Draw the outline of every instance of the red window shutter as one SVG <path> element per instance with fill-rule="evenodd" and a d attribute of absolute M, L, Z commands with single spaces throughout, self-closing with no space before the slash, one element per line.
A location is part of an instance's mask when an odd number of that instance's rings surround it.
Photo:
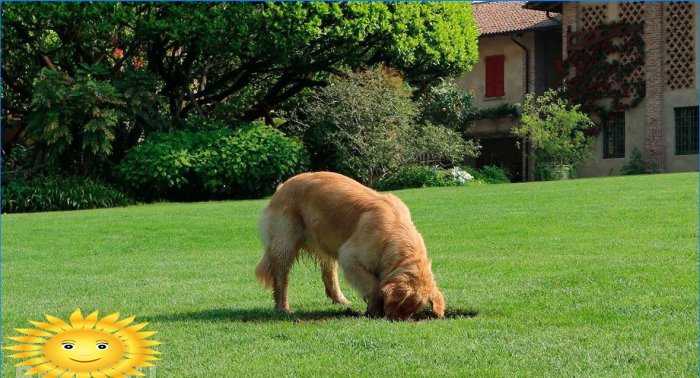
<path fill-rule="evenodd" d="M 505 95 L 504 86 L 504 63 L 505 55 L 496 55 L 494 56 L 489 56 L 485 57 L 485 97 L 500 97 Z"/>

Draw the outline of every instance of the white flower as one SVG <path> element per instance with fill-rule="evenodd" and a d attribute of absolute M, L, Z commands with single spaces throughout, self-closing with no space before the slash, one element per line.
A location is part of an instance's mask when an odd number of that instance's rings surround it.
<path fill-rule="evenodd" d="M 456 166 L 451 169 L 450 173 L 455 180 L 460 184 L 458 185 L 462 185 L 467 181 L 474 179 L 472 175 L 467 172 Z"/>

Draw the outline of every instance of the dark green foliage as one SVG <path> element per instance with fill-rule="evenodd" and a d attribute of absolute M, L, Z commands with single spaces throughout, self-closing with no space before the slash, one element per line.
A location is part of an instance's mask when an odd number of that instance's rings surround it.
<path fill-rule="evenodd" d="M 153 134 L 129 153 L 117 168 L 117 179 L 137 197 L 146 199 L 199 200 L 229 198 L 259 198 L 272 193 L 278 183 L 304 169 L 307 159 L 302 143 L 286 137 L 279 130 L 260 124 L 250 124 L 234 130 L 222 130 L 193 132 L 183 131 Z"/>
<path fill-rule="evenodd" d="M 575 170 L 572 166 L 568 165 L 560 165 L 544 162 L 537 162 L 535 170 L 535 176 L 537 180 L 544 181 L 548 181 L 566 179 L 575 177 Z"/>
<path fill-rule="evenodd" d="M 621 175 L 630 175 L 649 174 L 658 173 L 658 168 L 655 166 L 647 163 L 643 158 L 641 153 L 637 147 L 635 147 L 632 152 L 629 161 L 622 167 L 620 171 Z"/>
<path fill-rule="evenodd" d="M 27 106 L 32 96 L 31 83 L 43 67 L 74 77 L 79 64 L 108 66 L 110 76 L 136 70 L 145 70 L 159 77 L 159 88 L 151 93 L 159 93 L 168 100 L 161 107 L 176 121 L 193 113 L 212 114 L 221 103 L 230 103 L 227 113 L 248 121 L 263 117 L 270 118 L 274 108 L 307 88 L 323 86 L 332 73 L 343 67 L 357 68 L 385 64 L 396 68 L 413 84 L 426 86 L 441 77 L 457 75 L 471 68 L 477 60 L 477 30 L 470 3 L 297 2 L 237 3 L 40 3 L 9 3 L 3 6 L 2 42 L 3 50 L 3 117 L 7 116 L 6 108 L 16 115 L 26 115 L 32 111 Z"/>
<path fill-rule="evenodd" d="M 506 103 L 493 107 L 479 109 L 474 115 L 472 119 L 494 119 L 510 117 L 518 117 L 520 114 L 520 109 L 517 105 Z"/>
<path fill-rule="evenodd" d="M 499 167 L 491 165 L 487 165 L 480 169 L 476 169 L 471 167 L 464 167 L 464 169 L 472 175 L 474 179 L 482 181 L 488 184 L 493 184 L 510 183 L 507 172 L 503 169 Z"/>
<path fill-rule="evenodd" d="M 118 160 L 126 149 L 133 145 L 143 133 L 161 127 L 162 121 L 155 109 L 160 98 L 152 93 L 154 84 L 152 76 L 145 73 L 130 73 L 126 75 L 109 76 L 104 66 L 83 66 L 77 70 L 74 78 L 50 69 L 42 69 L 34 82 L 34 89 L 31 103 L 32 111 L 28 120 L 27 136 L 42 152 L 42 163 L 55 170 L 93 174 L 103 171 L 108 162 Z M 115 146 L 119 156 L 114 156 Z"/>
<path fill-rule="evenodd" d="M 347 72 L 345 78 L 334 78 L 329 86 L 322 88 L 310 95 L 303 108 L 304 120 L 307 128 L 305 140 L 311 151 L 314 169 L 328 169 L 341 172 L 371 186 L 379 180 L 397 171 L 402 165 L 417 162 L 422 155 L 438 161 L 460 161 L 466 156 L 477 156 L 479 146 L 472 141 L 465 142 L 459 133 L 443 126 L 417 123 L 418 106 L 412 101 L 411 88 L 391 69 L 374 69 L 361 72 Z"/>
<path fill-rule="evenodd" d="M 8 213 L 86 209 L 125 206 L 133 202 L 130 198 L 120 191 L 98 180 L 76 176 L 67 177 L 51 176 L 36 176 L 30 179 L 19 179 L 2 186 L 2 211 Z"/>
<path fill-rule="evenodd" d="M 432 87 L 419 98 L 419 111 L 418 120 L 422 122 L 427 122 L 447 127 L 453 130 L 462 131 L 466 126 L 466 122 L 477 114 L 478 109 L 474 104 L 474 97 L 473 93 L 461 89 L 451 80 L 442 79 L 438 84 Z"/>
<path fill-rule="evenodd" d="M 411 188 L 431 187 L 456 186 L 457 182 L 449 175 L 448 171 L 435 167 L 420 165 L 405 165 L 395 173 L 379 181 L 374 185 L 375 189 L 382 191 L 397 190 Z"/>

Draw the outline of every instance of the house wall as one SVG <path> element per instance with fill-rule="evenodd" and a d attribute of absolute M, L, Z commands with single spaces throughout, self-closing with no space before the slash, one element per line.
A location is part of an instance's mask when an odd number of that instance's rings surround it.
<path fill-rule="evenodd" d="M 674 107 L 691 106 L 698 106 L 698 89 L 697 84 L 700 80 L 697 52 L 700 46 L 697 36 L 700 17 L 697 4 L 693 5 L 694 18 L 692 35 L 694 36 L 694 82 L 691 88 L 670 89 L 666 80 L 666 46 L 668 34 L 664 11 L 665 3 L 643 3 L 645 30 L 645 76 L 647 84 L 646 97 L 639 106 L 625 112 L 625 158 L 603 159 L 602 132 L 596 139 L 593 153 L 595 158 L 578 168 L 578 177 L 618 175 L 622 166 L 628 162 L 634 147 L 638 148 L 647 160 L 658 165 L 663 172 L 698 171 L 698 155 L 675 155 L 675 130 Z M 618 20 L 620 12 L 620 3 L 613 2 L 605 3 L 590 2 L 576 3 L 564 2 L 563 7 L 563 50 L 566 55 L 566 35 L 569 28 L 573 31 L 594 28 L 596 24 Z"/>
<path fill-rule="evenodd" d="M 489 108 L 508 103 L 520 103 L 524 100 L 525 86 L 525 53 L 522 48 L 512 41 L 509 36 L 498 36 L 494 37 L 481 37 L 478 42 L 479 48 L 479 61 L 474 65 L 473 69 L 456 80 L 457 84 L 464 89 L 474 91 L 476 105 L 481 108 Z M 485 69 L 484 58 L 487 56 L 505 54 L 504 71 L 505 97 L 485 99 Z M 530 50 L 531 72 L 530 77 L 534 76 L 534 33 L 526 33 L 521 37 L 514 37 Z"/>

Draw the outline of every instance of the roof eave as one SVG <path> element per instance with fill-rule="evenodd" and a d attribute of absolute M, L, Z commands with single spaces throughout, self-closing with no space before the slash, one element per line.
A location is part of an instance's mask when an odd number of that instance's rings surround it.
<path fill-rule="evenodd" d="M 561 25 L 553 25 L 545 27 L 529 28 L 517 30 L 512 30 L 500 32 L 484 34 L 480 34 L 478 38 L 487 37 L 494 37 L 505 36 L 530 32 L 541 32 L 553 30 L 561 29 Z"/>
<path fill-rule="evenodd" d="M 528 9 L 534 10 L 554 12 L 558 13 L 562 13 L 563 6 L 561 1 L 527 1 L 523 7 L 523 8 Z"/>

